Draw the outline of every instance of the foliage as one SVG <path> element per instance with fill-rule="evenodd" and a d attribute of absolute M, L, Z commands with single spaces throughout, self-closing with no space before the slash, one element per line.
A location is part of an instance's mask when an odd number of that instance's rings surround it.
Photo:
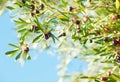
<path fill-rule="evenodd" d="M 120 1 L 118 0 L 16 0 L 12 1 L 8 1 L 7 4 L 7 8 L 11 10 L 11 11 L 16 13 L 12 17 L 13 19 L 16 24 L 16 30 L 18 34 L 19 38 L 19 40 L 18 45 L 10 44 L 11 47 L 12 45 L 15 49 L 11 51 L 6 52 L 6 55 L 13 57 L 16 53 L 16 60 L 19 60 L 23 62 L 26 59 L 31 59 L 29 53 L 29 49 L 31 49 L 31 46 L 37 43 L 40 45 L 40 50 L 47 49 L 51 48 L 56 49 L 57 53 L 61 55 L 60 56 L 62 62 L 60 66 L 59 67 L 59 71 L 63 71 L 60 75 L 61 77 L 58 82 L 102 82 L 100 81 L 107 82 L 119 82 L 120 80 L 120 27 L 119 29 L 120 25 L 119 26 L 120 20 Z M 88 62 L 89 63 L 88 68 L 84 72 L 80 73 L 76 73 L 67 75 L 65 71 L 68 64 L 75 58 L 79 58 Z"/>

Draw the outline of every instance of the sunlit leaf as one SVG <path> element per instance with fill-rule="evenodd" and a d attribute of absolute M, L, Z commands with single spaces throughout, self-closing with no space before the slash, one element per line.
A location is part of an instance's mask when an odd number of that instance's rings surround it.
<path fill-rule="evenodd" d="M 11 43 L 7 45 L 17 48 L 19 47 L 14 44 Z"/>
<path fill-rule="evenodd" d="M 7 6 L 8 9 L 12 10 L 16 9 L 15 8 L 11 6 Z"/>
<path fill-rule="evenodd" d="M 32 43 L 33 43 L 39 40 L 42 35 L 41 33 L 40 35 L 39 35 L 33 39 Z"/>
<path fill-rule="evenodd" d="M 120 5 L 120 4 L 119 0 L 116 0 L 116 9 L 119 9 Z"/>
<path fill-rule="evenodd" d="M 15 50 L 9 51 L 5 53 L 7 55 L 11 57 L 12 57 L 20 50 L 16 49 Z"/>
<path fill-rule="evenodd" d="M 21 54 L 22 54 L 22 51 L 20 52 L 19 53 L 16 57 L 15 59 L 18 60 L 19 59 Z"/>

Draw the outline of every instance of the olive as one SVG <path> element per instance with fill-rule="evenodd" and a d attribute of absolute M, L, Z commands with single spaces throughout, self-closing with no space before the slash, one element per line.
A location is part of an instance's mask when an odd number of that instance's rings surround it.
<path fill-rule="evenodd" d="M 32 25 L 31 30 L 32 32 L 33 30 L 33 32 L 38 30 L 38 26 Z"/>
<path fill-rule="evenodd" d="M 79 22 L 81 21 L 77 20 L 75 21 L 76 25 L 79 25 L 81 23 Z"/>
<path fill-rule="evenodd" d="M 118 42 L 115 38 L 113 41 L 113 45 L 115 46 L 118 45 Z"/>
<path fill-rule="evenodd" d="M 40 13 L 39 10 L 36 10 L 36 14 L 39 14 Z"/>
<path fill-rule="evenodd" d="M 73 11 L 74 8 L 73 7 L 69 7 L 69 11 Z"/>
<path fill-rule="evenodd" d="M 104 37 L 103 41 L 104 40 L 106 42 L 108 42 L 109 38 L 108 40 L 108 37 Z"/>
<path fill-rule="evenodd" d="M 34 5 L 30 5 L 30 7 L 33 11 L 35 8 L 35 6 Z"/>
<path fill-rule="evenodd" d="M 106 81 L 108 79 L 105 77 L 101 77 L 101 81 Z"/>
<path fill-rule="evenodd" d="M 83 19 L 84 22 L 87 22 L 89 19 L 88 15 L 87 17 L 86 15 Z"/>
<path fill-rule="evenodd" d="M 45 38 L 46 40 L 50 38 L 52 34 L 50 33 L 52 32 L 49 32 L 45 34 Z"/>
<path fill-rule="evenodd" d="M 88 40 L 90 41 L 90 43 L 94 42 L 91 40 L 93 39 Z"/>
<path fill-rule="evenodd" d="M 27 0 L 21 0 L 23 4 L 24 3 L 25 5 L 26 1 Z"/>
<path fill-rule="evenodd" d="M 31 15 L 32 16 L 36 15 L 32 12 Z"/>
<path fill-rule="evenodd" d="M 107 76 L 111 76 L 111 71 L 107 71 Z"/>
<path fill-rule="evenodd" d="M 116 60 L 119 64 L 120 62 L 120 56 L 116 56 Z"/>
<path fill-rule="evenodd" d="M 44 8 L 44 4 L 40 4 L 40 9 L 43 10 Z"/>
<path fill-rule="evenodd" d="M 29 52 L 29 47 L 25 46 L 27 47 L 24 47 L 24 52 Z"/>

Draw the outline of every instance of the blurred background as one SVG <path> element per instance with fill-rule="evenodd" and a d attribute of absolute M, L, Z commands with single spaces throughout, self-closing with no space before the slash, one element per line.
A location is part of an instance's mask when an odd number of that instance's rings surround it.
<path fill-rule="evenodd" d="M 13 21 L 12 23 L 11 17 L 10 19 L 11 13 L 7 11 L 5 11 L 0 17 L 0 82 L 57 82 L 57 81 L 59 77 L 57 73 L 57 65 L 60 64 L 60 60 L 58 60 L 57 54 L 50 55 L 45 51 L 39 53 L 38 51 L 34 50 L 31 51 L 31 54 L 33 58 L 29 61 L 25 61 L 25 64 L 22 68 L 18 62 L 14 61 L 14 58 L 9 58 L 9 57 L 5 55 L 5 52 L 13 49 L 12 47 L 8 46 L 9 43 L 13 43 L 16 44 L 18 40 L 16 31 L 15 30 L 15 25 Z M 68 71 L 66 73 L 68 74 L 76 72 L 80 72 L 87 68 L 87 65 L 85 65 L 86 63 L 82 61 L 79 60 L 81 59 L 74 59 L 68 66 Z"/>

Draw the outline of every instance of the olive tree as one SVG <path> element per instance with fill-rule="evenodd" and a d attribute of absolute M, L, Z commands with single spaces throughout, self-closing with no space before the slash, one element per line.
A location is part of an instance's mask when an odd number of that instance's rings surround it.
<path fill-rule="evenodd" d="M 60 78 L 57 82 L 120 82 L 120 27 L 120 1 L 118 0 L 13 0 L 9 1 L 2 0 L 0 4 L 2 4 L 0 6 L 3 11 L 5 5 L 7 9 L 8 9 L 14 13 L 11 17 L 13 18 L 11 18 L 15 23 L 16 24 L 15 29 L 18 35 L 19 41 L 15 43 L 10 43 L 9 45 L 15 48 L 11 51 L 7 51 L 5 54 L 8 56 L 13 57 L 22 64 L 24 63 L 24 60 L 30 60 L 31 58 L 30 50 L 32 49 L 35 44 L 39 45 L 36 49 L 42 50 L 46 50 L 52 52 L 56 52 L 59 56 L 61 60 L 61 64 L 59 65 L 58 72 L 60 72 Z M 78 59 L 83 60 L 88 63 L 88 68 L 84 71 L 79 73 L 66 74 L 67 66 L 71 61 L 76 58 L 80 58 Z"/>

